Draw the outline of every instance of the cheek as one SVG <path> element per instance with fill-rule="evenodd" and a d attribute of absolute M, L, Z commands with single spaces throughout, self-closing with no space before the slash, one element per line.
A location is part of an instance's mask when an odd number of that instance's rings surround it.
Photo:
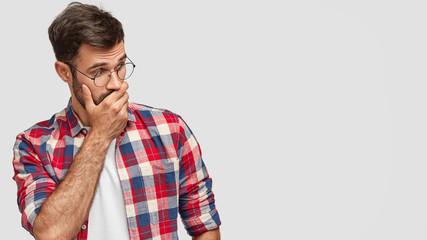
<path fill-rule="evenodd" d="M 74 95 L 80 96 L 82 93 L 81 83 L 79 82 L 78 81 L 75 77 L 72 82 L 72 86 L 71 86 L 73 90 Z"/>
<path fill-rule="evenodd" d="M 100 89 L 99 89 L 95 86 L 91 86 L 93 85 L 89 82 L 82 82 L 75 78 L 74 78 L 72 83 L 72 87 L 74 95 L 75 95 L 82 105 L 84 105 L 83 92 L 82 88 L 82 84 L 85 84 L 89 89 L 91 93 L 93 101 L 97 105 L 103 100 L 100 100 Z"/>
<path fill-rule="evenodd" d="M 106 92 L 104 92 L 105 90 L 106 89 L 91 89 L 92 97 L 94 101 L 95 104 L 98 105 L 104 100 L 104 98 L 108 96 L 108 95 L 112 93 L 108 91 Z"/>
<path fill-rule="evenodd" d="M 108 91 L 108 92 L 101 94 L 97 97 L 97 101 L 100 103 L 101 102 L 113 92 L 114 91 Z"/>

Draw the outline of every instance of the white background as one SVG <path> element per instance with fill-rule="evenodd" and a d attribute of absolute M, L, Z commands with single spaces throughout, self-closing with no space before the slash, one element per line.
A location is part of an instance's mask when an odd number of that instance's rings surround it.
<path fill-rule="evenodd" d="M 213 179 L 217 205 L 223 223 L 221 230 L 223 239 L 364 239 L 427 239 L 426 148 L 427 141 L 426 112 L 427 14 L 425 1 L 359 1 L 250 1 L 110 1 L 100 4 L 123 23 L 126 35 L 126 51 L 137 67 L 129 82 L 131 101 L 171 110 L 183 116 L 196 135 L 201 145 L 205 162 Z M 54 55 L 48 39 L 47 28 L 69 1 L 10 1 L 2 4 L 0 45 L 1 49 L 1 118 L 2 123 L 0 181 L 2 185 L 1 210 L 1 236 L 6 239 L 32 239 L 20 225 L 20 216 L 16 202 L 16 186 L 12 178 L 12 147 L 17 134 L 37 122 L 46 119 L 66 106 L 69 94 L 66 84 L 61 81 L 54 70 Z M 190 239 L 181 228 L 180 238 Z M 98 5 L 101 1 L 87 1 Z"/>

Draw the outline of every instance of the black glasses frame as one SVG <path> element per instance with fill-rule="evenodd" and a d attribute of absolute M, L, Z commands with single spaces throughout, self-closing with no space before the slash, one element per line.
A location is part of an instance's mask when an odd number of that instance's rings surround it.
<path fill-rule="evenodd" d="M 118 69 L 113 71 L 105 70 L 106 71 L 110 72 L 110 74 L 114 74 L 112 73 L 116 72 L 118 78 L 122 80 L 126 80 L 127 79 L 132 75 L 134 70 L 136 66 L 133 62 L 132 60 L 127 57 L 126 57 L 130 62 L 125 63 Z M 130 63 L 131 63 L 133 67 L 132 69 L 132 73 L 127 77 L 123 79 L 118 75 L 118 72 L 122 66 L 127 64 Z M 109 79 L 104 85 L 100 86 L 97 85 L 95 80 L 96 78 L 100 73 L 100 72 L 94 75 L 96 76 L 92 77 L 91 77 L 84 73 L 79 70 L 71 64 L 67 62 L 65 62 L 69 67 L 74 69 L 76 70 L 83 75 L 92 80 L 93 80 L 95 85 L 99 87 L 105 86 L 109 81 Z"/>

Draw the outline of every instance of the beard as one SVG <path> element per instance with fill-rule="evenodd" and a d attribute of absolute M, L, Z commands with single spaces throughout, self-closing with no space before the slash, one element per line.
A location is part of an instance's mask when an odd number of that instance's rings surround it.
<path fill-rule="evenodd" d="M 73 92 L 76 98 L 83 107 L 85 110 L 85 102 L 83 96 L 82 83 L 78 81 L 77 76 L 76 78 L 75 74 L 72 74 L 73 76 L 72 86 Z M 109 91 L 108 93 L 102 94 L 97 98 L 95 99 L 93 95 L 92 96 L 93 102 L 94 100 L 95 105 L 99 105 L 106 97 L 110 95 L 113 91 Z"/>

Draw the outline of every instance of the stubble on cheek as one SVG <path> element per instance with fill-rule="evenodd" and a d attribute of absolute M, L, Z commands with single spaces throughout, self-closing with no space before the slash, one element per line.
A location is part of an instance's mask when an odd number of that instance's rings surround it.
<path fill-rule="evenodd" d="M 78 82 L 78 81 L 74 74 L 73 73 L 73 78 L 72 87 L 74 95 L 79 102 L 83 107 L 85 110 L 85 104 L 82 93 L 82 83 Z"/>
<path fill-rule="evenodd" d="M 77 78 L 73 77 L 73 88 L 74 96 L 76 96 L 77 100 L 82 105 L 84 109 L 86 109 L 85 102 L 83 95 L 82 83 L 77 80 Z M 104 99 L 114 92 L 115 91 L 109 91 L 109 92 L 102 94 L 97 98 L 95 99 L 92 94 L 92 99 L 95 104 L 95 105 L 99 105 Z"/>
<path fill-rule="evenodd" d="M 107 92 L 109 93 L 102 94 L 102 95 L 98 97 L 97 101 L 95 101 L 95 104 L 98 105 L 100 103 L 108 96 L 112 93 L 114 92 L 112 91 Z"/>
<path fill-rule="evenodd" d="M 82 83 L 78 81 L 76 77 L 73 76 L 73 82 L 72 84 L 73 92 L 75 96 L 79 102 L 83 107 L 85 110 L 85 102 L 83 97 L 82 84 Z M 102 94 L 96 99 L 92 96 L 93 102 L 94 100 L 95 105 L 99 105 L 104 99 L 112 93 L 115 91 L 109 91 L 109 92 Z"/>

